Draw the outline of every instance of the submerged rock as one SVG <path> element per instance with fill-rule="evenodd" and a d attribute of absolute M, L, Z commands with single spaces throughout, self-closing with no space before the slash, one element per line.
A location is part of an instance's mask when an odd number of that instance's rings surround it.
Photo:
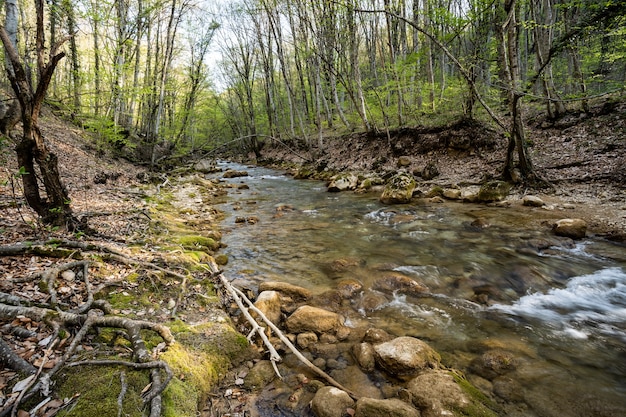
<path fill-rule="evenodd" d="M 396 272 L 389 272 L 375 281 L 372 289 L 387 293 L 399 293 L 412 296 L 419 296 L 429 292 L 429 288 L 407 276 Z"/>

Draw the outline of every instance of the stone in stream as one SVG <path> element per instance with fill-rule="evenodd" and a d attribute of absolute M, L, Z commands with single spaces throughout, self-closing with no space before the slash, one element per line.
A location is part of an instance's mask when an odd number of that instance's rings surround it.
<path fill-rule="evenodd" d="M 583 239 L 586 235 L 587 223 L 581 219 L 568 219 L 560 219 L 554 224 L 552 229 L 554 233 L 558 236 L 567 237 L 574 239 Z"/>
<path fill-rule="evenodd" d="M 355 190 L 358 185 L 358 176 L 352 173 L 342 173 L 337 175 L 332 179 L 327 188 L 327 191 L 332 192 L 338 192 L 350 190 Z"/>
<path fill-rule="evenodd" d="M 260 283 L 259 288 L 259 292 L 266 291 L 276 291 L 286 296 L 291 297 L 295 300 L 306 300 L 312 296 L 312 292 L 308 289 L 284 282 L 272 281 L 269 281 Z"/>
<path fill-rule="evenodd" d="M 373 346 L 376 353 L 376 362 L 379 368 L 383 370 L 388 374 L 404 380 L 411 379 L 424 370 L 439 368 L 441 359 L 440 355 L 426 343 L 416 338 L 406 336 L 395 338 L 388 342 L 383 343 Z"/>
<path fill-rule="evenodd" d="M 382 194 L 379 200 L 384 204 L 402 204 L 410 202 L 416 187 L 416 182 L 413 176 L 407 173 L 401 172 L 392 177 L 385 186 Z"/>
<path fill-rule="evenodd" d="M 376 353 L 373 346 L 369 343 L 362 342 L 354 345 L 352 349 L 352 353 L 356 361 L 362 370 L 369 372 L 373 371 L 375 369 L 376 361 L 375 357 Z"/>
<path fill-rule="evenodd" d="M 310 331 L 314 332 L 318 334 L 325 333 L 336 333 L 339 328 L 343 326 L 344 319 L 339 314 L 319 308 L 306 305 L 300 307 L 286 319 L 286 326 L 289 332 L 294 333 L 300 333 Z"/>
<path fill-rule="evenodd" d="M 420 412 L 409 404 L 399 399 L 375 399 L 363 397 L 357 401 L 354 417 L 379 417 L 383 416 L 388 417 L 420 417 Z"/>
<path fill-rule="evenodd" d="M 259 309 L 270 321 L 276 325 L 279 325 L 281 317 L 281 299 L 279 293 L 275 291 L 262 291 L 258 296 L 254 303 L 255 307 Z M 255 314 L 254 312 L 250 313 L 254 316 Z"/>
<path fill-rule="evenodd" d="M 527 195 L 526 197 L 525 195 L 522 201 L 523 206 L 534 207 L 542 207 L 546 204 L 545 203 L 542 199 L 536 196 L 531 195 Z"/>
<path fill-rule="evenodd" d="M 495 414 L 477 400 L 472 399 L 463 389 L 459 384 L 451 372 L 447 370 L 431 370 L 423 373 L 410 381 L 407 386 L 409 392 L 413 403 L 421 412 L 422 417 L 430 417 L 450 415 L 472 415 L 495 416 Z M 469 384 L 466 380 L 464 383 Z"/>
<path fill-rule="evenodd" d="M 418 296 L 423 295 L 429 292 L 429 288 L 424 285 L 403 274 L 395 272 L 386 272 L 383 276 L 375 281 L 372 289 L 387 293 L 399 293 L 412 296 Z"/>
<path fill-rule="evenodd" d="M 344 391 L 334 387 L 326 386 L 317 391 L 311 403 L 311 409 L 317 417 L 342 417 L 347 414 L 347 410 L 354 407 L 354 400 Z"/>
<path fill-rule="evenodd" d="M 477 196 L 477 201 L 480 202 L 486 203 L 504 200 L 508 195 L 511 188 L 511 186 L 508 182 L 494 180 L 486 183 L 481 186 Z"/>

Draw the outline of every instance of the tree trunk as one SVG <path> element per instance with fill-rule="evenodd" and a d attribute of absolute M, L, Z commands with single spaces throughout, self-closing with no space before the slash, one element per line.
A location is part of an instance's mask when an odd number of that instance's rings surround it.
<path fill-rule="evenodd" d="M 35 93 L 33 93 L 27 74 L 19 58 L 15 45 L 3 27 L 0 27 L 0 36 L 11 65 L 11 70 L 7 70 L 12 87 L 21 106 L 23 130 L 22 138 L 16 147 L 17 159 L 20 166 L 20 172 L 24 189 L 24 195 L 28 203 L 37 213 L 44 223 L 73 229 L 76 225 L 70 206 L 70 200 L 66 189 L 63 185 L 57 167 L 57 156 L 50 152 L 37 125 L 39 114 L 54 71 L 59 61 L 65 56 L 64 52 L 56 53 L 56 46 L 59 46 L 59 41 L 50 51 L 50 60 L 45 64 L 44 57 L 44 37 L 43 0 L 35 0 L 37 16 L 37 31 L 36 36 L 38 71 L 39 75 Z M 46 194 L 46 199 L 41 197 L 36 171 L 35 161 L 39 169 Z"/>

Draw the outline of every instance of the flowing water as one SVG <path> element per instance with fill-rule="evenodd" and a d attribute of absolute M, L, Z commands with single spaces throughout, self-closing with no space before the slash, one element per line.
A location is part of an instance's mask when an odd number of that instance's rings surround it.
<path fill-rule="evenodd" d="M 278 171 L 226 163 L 221 167 L 248 171 L 249 176 L 227 180 L 235 186 L 221 208 L 226 214 L 223 242 L 229 246 L 222 251 L 230 257 L 226 272 L 237 284 L 252 287 L 264 280 L 286 281 L 320 293 L 334 288 L 340 279 L 358 279 L 367 290 L 384 271 L 396 271 L 428 286 L 430 296 L 415 298 L 398 295 L 391 297 L 372 311 L 364 309 L 353 299 L 354 314 L 348 315 L 348 324 L 381 327 L 396 336 L 409 335 L 426 341 L 441 353 L 446 365 L 463 370 L 480 389 L 496 391 L 510 402 L 505 415 L 526 416 L 626 416 L 626 247 L 596 239 L 587 239 L 572 245 L 553 237 L 540 220 L 555 215 L 543 209 L 500 208 L 450 202 L 442 204 L 419 202 L 411 205 L 383 206 L 374 194 L 328 193 L 322 182 L 294 180 Z M 511 354 L 516 365 L 504 376 L 480 378 L 474 364 L 488 351 L 505 351 Z M 355 264 L 339 271 L 329 267 L 336 260 Z M 236 217 L 257 217 L 259 222 L 235 223 Z"/>

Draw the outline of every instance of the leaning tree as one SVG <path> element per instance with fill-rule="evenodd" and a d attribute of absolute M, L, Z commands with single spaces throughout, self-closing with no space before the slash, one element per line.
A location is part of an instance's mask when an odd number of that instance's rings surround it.
<path fill-rule="evenodd" d="M 15 0 L 6 0 L 5 5 L 5 25 L 0 27 L 0 37 L 5 50 L 7 76 L 21 108 L 21 118 L 23 130 L 22 136 L 15 149 L 25 198 L 30 207 L 38 214 L 44 223 L 59 226 L 65 226 L 72 229 L 76 226 L 70 205 L 69 195 L 61 180 L 58 169 L 57 156 L 50 151 L 38 126 L 39 114 L 55 69 L 60 60 L 65 56 L 65 52 L 59 52 L 59 48 L 68 38 L 62 39 L 50 46 L 49 55 L 45 57 L 44 0 L 35 0 L 36 20 L 36 35 L 35 44 L 37 64 L 36 84 L 32 82 L 17 51 L 16 32 L 10 28 L 17 28 L 17 6 Z M 36 170 L 37 168 L 46 194 L 42 195 Z"/>

